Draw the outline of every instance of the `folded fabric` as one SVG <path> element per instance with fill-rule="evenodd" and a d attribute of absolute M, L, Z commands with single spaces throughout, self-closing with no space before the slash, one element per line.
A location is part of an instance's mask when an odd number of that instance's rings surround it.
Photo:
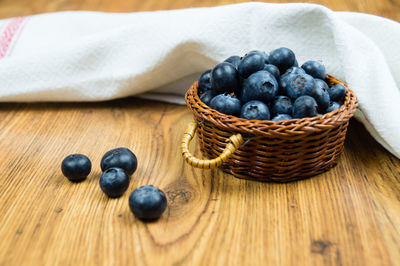
<path fill-rule="evenodd" d="M 200 73 L 231 55 L 242 55 L 249 50 L 258 49 L 268 51 L 282 46 L 291 48 L 295 53 L 300 64 L 307 60 L 322 60 L 329 73 L 347 82 L 359 99 L 359 111 L 356 115 L 378 142 L 400 159 L 400 23 L 370 15 L 346 12 L 334 12 L 322 6 L 310 4 L 286 4 L 244 3 L 219 7 L 136 13 L 63 12 L 0 20 L 0 101 L 100 101 L 133 95 L 175 103 L 184 103 L 183 94 L 192 82 L 197 79 Z"/>

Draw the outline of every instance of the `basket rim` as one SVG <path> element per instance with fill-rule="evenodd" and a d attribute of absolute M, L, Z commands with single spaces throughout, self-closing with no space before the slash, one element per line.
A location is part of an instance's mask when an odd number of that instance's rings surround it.
<path fill-rule="evenodd" d="M 288 120 L 275 121 L 267 120 L 249 120 L 230 115 L 223 114 L 211 108 L 201 101 L 198 92 L 198 81 L 194 82 L 185 94 L 185 100 L 188 107 L 198 119 L 198 120 L 208 122 L 221 129 L 234 132 L 238 132 L 253 135 L 262 135 L 270 137 L 288 137 L 298 135 L 302 136 L 331 129 L 347 122 L 353 115 L 358 105 L 358 101 L 354 93 L 345 82 L 341 81 L 332 75 L 326 74 L 326 81 L 331 84 L 341 84 L 345 86 L 347 91 L 344 102 L 340 108 L 331 112 L 318 116 L 303 118 L 296 118 Z"/>

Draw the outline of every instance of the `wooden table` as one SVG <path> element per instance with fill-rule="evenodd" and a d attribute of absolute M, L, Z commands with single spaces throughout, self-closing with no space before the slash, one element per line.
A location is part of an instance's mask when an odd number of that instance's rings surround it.
<path fill-rule="evenodd" d="M 285 184 L 264 183 L 240 180 L 216 170 L 197 170 L 183 163 L 178 145 L 183 131 L 192 117 L 186 107 L 129 99 L 101 103 L 35 104 L 0 104 L 0 265 L 207 265 L 400 265 L 400 161 L 386 151 L 372 139 L 359 123 L 351 121 L 344 152 L 338 165 L 329 172 L 307 180 Z M 126 1 L 76 0 L 72 1 L 28 0 L 5 0 L 0 2 L 0 18 L 69 9 L 113 11 L 131 11 L 165 9 L 222 4 L 236 1 L 148 1 L 132 0 Z M 101 157 L 106 151 L 117 146 L 130 147 L 138 155 L 139 167 L 133 177 L 129 190 L 120 199 L 109 199 L 99 190 L 98 181 L 101 173 L 99 165 Z M 154 184 L 164 190 L 168 197 L 169 207 L 160 220 L 152 223 L 144 223 L 134 218 L 128 207 L 128 196 L 136 187 L 146 184 Z M 335 10 L 346 10 L 372 13 L 399 20 L 400 6 L 396 0 L 366 1 L 329 0 L 320 2 Z M 61 175 L 60 164 L 65 155 L 75 152 L 87 154 L 92 160 L 93 169 L 87 181 L 75 185 Z M 196 140 L 190 148 L 199 155 Z"/>

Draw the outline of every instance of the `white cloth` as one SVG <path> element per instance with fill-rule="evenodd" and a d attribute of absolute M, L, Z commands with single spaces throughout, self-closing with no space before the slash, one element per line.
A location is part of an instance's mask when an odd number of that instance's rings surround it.
<path fill-rule="evenodd" d="M 282 46 L 291 48 L 295 53 L 300 64 L 307 60 L 323 60 L 329 73 L 347 82 L 359 99 L 359 111 L 356 115 L 378 142 L 400 159 L 400 23 L 370 15 L 346 12 L 334 12 L 322 6 L 311 4 L 286 4 L 244 3 L 219 7 L 136 13 L 60 12 L 0 21 L 0 101 L 99 101 L 140 94 L 142 97 L 183 104 L 183 94 L 200 73 L 231 55 L 241 55 L 250 50 L 257 49 L 268 51 Z"/>

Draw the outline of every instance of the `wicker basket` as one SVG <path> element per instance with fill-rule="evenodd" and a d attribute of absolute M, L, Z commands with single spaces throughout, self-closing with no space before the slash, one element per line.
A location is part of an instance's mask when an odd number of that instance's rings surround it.
<path fill-rule="evenodd" d="M 327 75 L 326 80 L 330 86 L 337 84 L 342 84 L 348 88 L 344 103 L 338 110 L 316 117 L 280 121 L 276 122 L 270 121 L 248 120 L 223 114 L 209 107 L 200 100 L 197 89 L 198 85 L 196 81 L 186 93 L 186 101 L 187 105 L 193 113 L 195 122 L 191 123 L 185 133 L 182 142 L 182 154 L 185 160 L 192 166 L 207 169 L 221 166 L 224 171 L 240 178 L 268 181 L 286 182 L 305 178 L 321 173 L 336 165 L 342 151 L 349 120 L 353 115 L 357 106 L 357 99 L 352 91 L 342 82 L 332 76 Z M 197 131 L 201 150 L 204 156 L 212 159 L 203 160 L 195 158 L 188 150 L 189 143 Z"/>

